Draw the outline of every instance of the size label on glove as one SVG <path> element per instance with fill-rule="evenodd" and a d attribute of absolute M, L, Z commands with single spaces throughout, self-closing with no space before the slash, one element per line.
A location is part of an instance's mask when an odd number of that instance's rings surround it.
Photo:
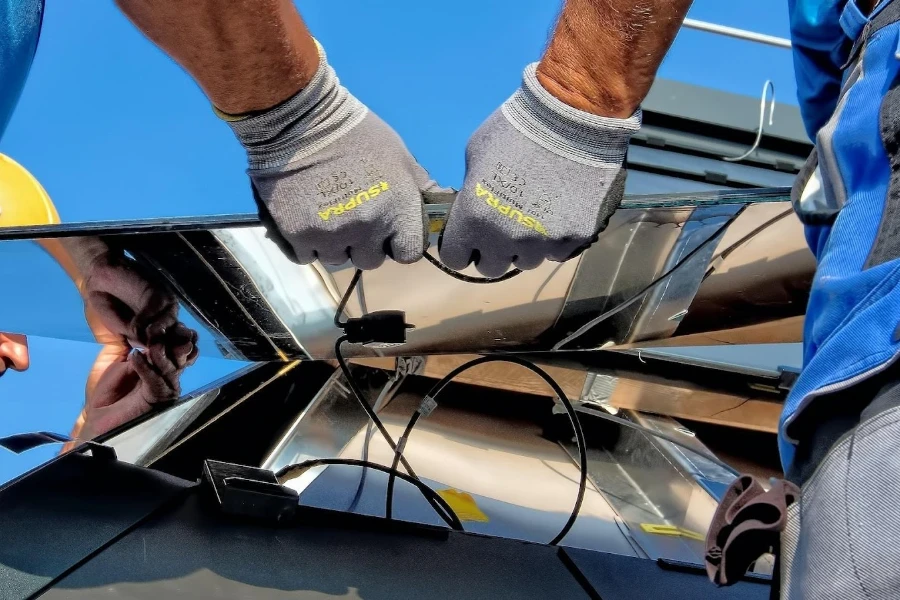
<path fill-rule="evenodd" d="M 510 204 L 503 204 L 496 198 L 492 192 L 487 189 L 480 183 L 476 183 L 475 192 L 477 197 L 483 198 L 488 206 L 489 206 L 499 214 L 507 218 L 516 220 L 521 225 L 527 228 L 532 229 L 544 236 L 549 236 L 548 232 L 538 219 L 532 216 L 525 215 L 522 211 Z"/>

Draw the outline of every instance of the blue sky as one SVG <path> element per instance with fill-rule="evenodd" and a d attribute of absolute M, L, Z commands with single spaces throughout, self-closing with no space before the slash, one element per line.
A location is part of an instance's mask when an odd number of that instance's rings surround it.
<path fill-rule="evenodd" d="M 64 220 L 73 221 L 248 212 L 254 210 L 244 171 L 244 157 L 228 128 L 214 117 L 202 92 L 177 66 L 146 41 L 109 2 L 48 0 L 43 33 L 32 73 L 0 148 L 32 171 L 48 190 Z M 320 39 L 343 82 L 400 133 L 413 153 L 442 185 L 460 186 L 463 174 L 463 152 L 470 133 L 517 87 L 522 67 L 539 58 L 560 3 L 543 0 L 520 0 L 433 2 L 347 0 L 321 1 L 298 3 L 313 33 Z M 97 349 L 91 344 L 32 339 L 33 369 L 27 374 L 11 374 L 0 380 L 0 434 L 46 428 L 67 432 L 82 404 L 84 379 Z M 775 81 L 779 101 L 796 104 L 790 52 L 685 29 L 661 69 L 660 76 L 757 97 L 766 78 Z M 695 0 L 690 17 L 787 37 L 788 31 L 786 0 Z M 185 391 L 217 378 L 239 364 L 203 358 L 186 376 Z M 0 482 L 47 456 L 42 452 L 22 458 L 0 454 Z"/>
<path fill-rule="evenodd" d="M 31 77 L 0 147 L 35 173 L 53 197 L 65 220 L 83 220 L 252 211 L 253 207 L 244 173 L 244 158 L 229 129 L 214 117 L 204 96 L 190 78 L 146 40 L 120 14 L 111 2 L 47 1 L 44 30 Z M 298 3 L 314 34 L 321 40 L 344 83 L 399 132 L 421 163 L 444 185 L 461 185 L 465 144 L 472 131 L 517 87 L 523 66 L 539 58 L 560 3 L 546 0 L 519 0 L 432 2 L 348 0 L 318 1 Z M 661 70 L 663 76 L 758 97 L 766 78 L 774 79 L 780 101 L 795 102 L 790 52 L 685 29 Z M 786 0 L 696 0 L 691 17 L 783 36 L 788 35 Z"/>

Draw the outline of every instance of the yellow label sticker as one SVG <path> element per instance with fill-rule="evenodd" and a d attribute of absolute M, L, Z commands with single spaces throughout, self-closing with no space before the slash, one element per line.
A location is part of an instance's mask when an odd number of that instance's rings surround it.
<path fill-rule="evenodd" d="M 679 536 L 680 534 L 677 527 L 670 525 L 642 523 L 640 528 L 645 532 L 660 535 Z"/>
<path fill-rule="evenodd" d="M 461 521 L 480 522 L 486 523 L 489 522 L 488 516 L 480 510 L 474 498 L 468 493 L 453 489 L 445 489 L 437 492 L 440 497 L 444 499 Z"/>
<path fill-rule="evenodd" d="M 683 537 L 699 541 L 704 541 L 705 537 L 701 534 L 684 528 L 671 525 L 660 524 L 642 523 L 641 528 L 644 532 L 653 534 Z"/>

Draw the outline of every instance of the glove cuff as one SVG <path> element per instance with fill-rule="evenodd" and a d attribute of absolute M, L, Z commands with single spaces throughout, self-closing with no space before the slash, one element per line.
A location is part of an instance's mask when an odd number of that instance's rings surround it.
<path fill-rule="evenodd" d="M 502 106 L 502 113 L 518 131 L 539 145 L 556 154 L 577 162 L 592 166 L 621 166 L 624 162 L 630 138 L 641 126 L 642 113 L 639 107 L 631 117 L 624 119 L 599 116 L 579 110 L 564 103 L 548 92 L 540 83 L 536 75 L 538 63 L 534 63 L 525 68 L 522 87 Z"/>
<path fill-rule="evenodd" d="M 316 153 L 343 136 L 363 120 L 369 110 L 341 84 L 333 68 L 328 64 L 325 50 L 317 43 L 319 54 L 319 65 L 315 74 L 308 84 L 296 94 L 274 107 L 243 117 L 225 119 L 247 152 L 249 168 L 253 170 L 280 168 L 294 161 L 303 159 Z"/>

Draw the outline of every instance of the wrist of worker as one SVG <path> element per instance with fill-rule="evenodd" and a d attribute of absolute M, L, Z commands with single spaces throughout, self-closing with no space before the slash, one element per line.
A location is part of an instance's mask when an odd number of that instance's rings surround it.
<path fill-rule="evenodd" d="M 82 291 L 84 282 L 97 262 L 108 256 L 111 250 L 109 246 L 99 237 L 73 237 L 71 238 L 59 238 L 59 243 L 65 253 L 67 262 L 71 263 L 67 269 L 77 288 Z"/>
<path fill-rule="evenodd" d="M 624 162 L 631 136 L 640 129 L 642 114 L 639 108 L 626 118 L 603 116 L 582 110 L 567 103 L 553 95 L 542 83 L 538 75 L 539 63 L 534 63 L 525 68 L 521 87 L 502 107 L 504 115 L 522 134 L 555 153 L 579 162 L 596 166 L 621 166 Z"/>
<path fill-rule="evenodd" d="M 308 84 L 294 95 L 272 108 L 244 115 L 228 115 L 216 109 L 216 114 L 228 123 L 235 135 L 247 152 L 249 168 L 253 170 L 278 169 L 294 161 L 306 158 L 323 149 L 361 122 L 369 110 L 341 84 L 322 46 L 316 42 L 319 53 L 319 62 L 317 70 Z"/>
<path fill-rule="evenodd" d="M 568 105 L 583 111 L 600 116 L 616 118 L 628 118 L 639 109 L 642 98 L 638 95 L 636 89 L 640 86 L 633 85 L 634 74 L 619 73 L 609 65 L 602 69 L 596 69 L 597 55 L 580 60 L 578 52 L 555 49 L 552 45 L 538 64 L 537 77 L 543 87 L 554 97 Z"/>

